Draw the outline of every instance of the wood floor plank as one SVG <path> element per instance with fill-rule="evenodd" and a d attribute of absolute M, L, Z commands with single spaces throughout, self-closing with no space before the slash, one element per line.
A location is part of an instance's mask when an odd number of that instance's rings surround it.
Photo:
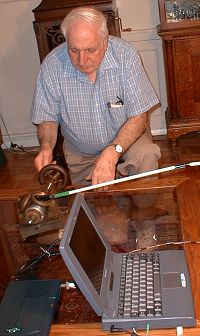
<path fill-rule="evenodd" d="M 19 194 L 23 194 L 32 191 L 42 190 L 38 180 L 38 174 L 34 166 L 34 158 L 38 149 L 39 148 L 34 148 L 34 153 L 32 149 L 28 148 L 25 152 L 18 150 L 19 151 L 4 150 L 7 161 L 0 169 L 0 199 L 11 199 L 16 198 Z M 161 158 L 159 161 L 159 166 L 164 167 L 180 163 L 200 160 L 200 132 L 181 137 L 177 142 L 180 158 L 177 160 L 173 160 L 170 141 L 164 136 L 155 137 L 155 142 L 161 147 Z M 163 178 L 168 178 L 177 183 L 187 178 L 188 172 L 181 172 L 179 173 L 173 173 L 165 174 Z M 138 182 L 134 181 L 134 184 L 139 185 L 140 181 Z"/>

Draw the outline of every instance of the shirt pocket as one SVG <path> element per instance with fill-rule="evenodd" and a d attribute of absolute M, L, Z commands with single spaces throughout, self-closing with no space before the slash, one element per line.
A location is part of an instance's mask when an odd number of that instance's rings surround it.
<path fill-rule="evenodd" d="M 120 106 L 112 107 L 111 106 L 108 110 L 109 117 L 111 125 L 114 131 L 118 131 L 119 129 L 124 123 L 127 119 L 126 113 L 124 105 Z"/>

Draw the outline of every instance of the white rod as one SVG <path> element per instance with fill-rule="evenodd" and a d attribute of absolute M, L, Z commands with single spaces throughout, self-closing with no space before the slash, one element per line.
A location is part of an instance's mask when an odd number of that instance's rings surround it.
<path fill-rule="evenodd" d="M 173 165 L 173 166 L 162 168 L 151 171 L 146 172 L 134 175 L 133 175 L 118 179 L 105 182 L 89 186 L 80 188 L 79 189 L 71 190 L 69 191 L 69 195 L 75 194 L 81 192 L 83 192 L 99 188 L 111 185 L 128 181 L 153 175 L 169 171 L 171 171 L 177 168 L 177 166 Z"/>
<path fill-rule="evenodd" d="M 200 166 L 200 161 L 196 161 L 198 162 L 192 162 L 185 165 L 194 166 Z"/>
<path fill-rule="evenodd" d="M 137 179 L 140 178 L 149 176 L 170 171 L 177 169 L 182 169 L 186 167 L 187 166 L 200 166 L 200 161 L 195 161 L 197 162 L 186 163 L 174 165 L 167 167 L 162 168 L 151 171 L 146 172 L 118 179 L 105 182 L 77 189 L 71 190 L 65 190 L 65 191 L 54 194 L 54 198 L 58 198 L 70 195 L 95 189 L 111 185 Z"/>

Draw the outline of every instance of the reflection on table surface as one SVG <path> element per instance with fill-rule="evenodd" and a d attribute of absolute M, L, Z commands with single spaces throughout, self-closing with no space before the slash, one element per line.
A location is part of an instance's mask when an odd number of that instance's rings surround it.
<path fill-rule="evenodd" d="M 173 196 L 173 191 L 156 190 L 154 193 L 150 192 L 141 193 L 130 191 L 103 193 L 89 193 L 84 196 L 89 205 L 92 212 L 96 218 L 104 233 L 111 245 L 113 250 L 117 252 L 125 252 L 156 245 L 163 244 L 169 242 L 174 242 L 182 240 L 182 236 L 177 204 Z M 162 249 L 172 248 L 172 245 L 162 247 Z M 175 248 L 181 248 L 176 246 Z"/>
<path fill-rule="evenodd" d="M 158 249 L 157 245 L 170 242 L 175 242 L 183 240 L 181 226 L 179 218 L 179 210 L 174 189 L 163 190 L 159 189 L 151 191 L 123 191 L 87 193 L 83 194 L 92 212 L 112 246 L 112 249 L 117 252 L 125 252 L 150 246 L 155 246 L 155 249 Z M 81 328 L 85 328 L 88 335 L 93 333 L 98 334 L 97 328 L 90 332 L 92 324 L 88 327 L 82 324 Z M 182 248 L 179 246 L 169 246 L 162 247 L 162 249 L 173 248 Z M 84 244 L 84 239 L 79 239 L 79 243 L 78 247 L 81 251 L 80 245 Z M 95 257 L 99 256 L 95 247 Z M 89 258 L 86 258 L 86 263 L 89 263 Z M 70 325 L 66 332 L 70 332 Z M 100 328 L 102 335 L 105 333 Z M 79 321 L 81 314 L 79 309 Z M 88 306 L 85 304 L 84 310 Z M 61 309 L 60 315 L 63 313 Z"/>

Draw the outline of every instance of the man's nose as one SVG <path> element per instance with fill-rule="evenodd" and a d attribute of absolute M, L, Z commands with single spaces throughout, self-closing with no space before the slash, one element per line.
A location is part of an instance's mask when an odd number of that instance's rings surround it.
<path fill-rule="evenodd" d="M 79 56 L 79 64 L 82 66 L 86 64 L 88 59 L 87 54 L 85 51 L 80 51 Z"/>

